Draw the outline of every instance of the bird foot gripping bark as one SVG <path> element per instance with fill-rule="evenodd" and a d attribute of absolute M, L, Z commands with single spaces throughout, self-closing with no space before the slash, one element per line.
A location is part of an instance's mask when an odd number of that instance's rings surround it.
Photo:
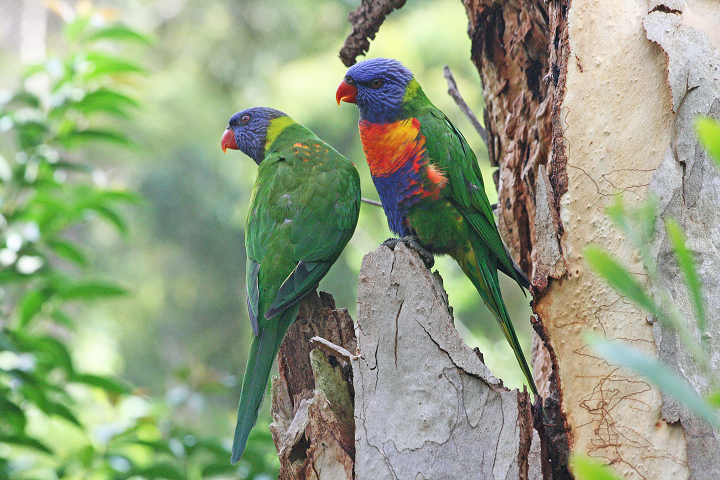
<path fill-rule="evenodd" d="M 407 247 L 416 251 L 420 256 L 427 269 L 431 269 L 434 265 L 434 255 L 424 248 L 421 244 L 418 237 L 415 235 L 410 235 L 398 238 L 390 238 L 383 242 L 382 245 L 387 247 L 393 251 L 398 243 L 404 243 Z"/>

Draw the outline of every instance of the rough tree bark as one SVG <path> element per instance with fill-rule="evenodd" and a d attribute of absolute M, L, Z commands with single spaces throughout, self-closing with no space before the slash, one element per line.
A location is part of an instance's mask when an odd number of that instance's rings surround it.
<path fill-rule="evenodd" d="M 332 296 L 324 292 L 312 292 L 302 302 L 298 318 L 286 334 L 277 357 L 279 376 L 273 377 L 271 390 L 273 422 L 270 427 L 281 463 L 279 480 L 353 480 L 354 448 L 353 391 L 349 367 L 349 351 L 355 351 L 356 343 L 352 320 L 345 309 L 336 309 Z M 319 335 L 336 347 L 334 352 L 343 352 L 328 355 L 311 340 Z"/>
<path fill-rule="evenodd" d="M 457 337 L 442 286 L 402 245 L 394 253 L 383 248 L 366 256 L 360 276 L 357 331 L 359 348 L 354 355 L 335 349 L 352 367 L 356 432 L 354 450 L 338 448 L 346 477 L 321 477 L 322 467 L 331 472 L 332 462 L 313 467 L 314 475 L 281 478 L 512 478 L 571 479 L 567 463 L 570 449 L 605 460 L 627 479 L 720 478 L 720 437 L 707 426 L 640 377 L 600 359 L 582 340 L 585 332 L 631 343 L 635 348 L 658 356 L 687 378 L 699 393 L 706 394 L 708 386 L 676 338 L 589 271 L 582 257 L 587 243 L 599 244 L 643 279 L 642 263 L 604 213 L 615 194 L 623 193 L 626 205 L 641 202 L 652 193 L 660 199 L 659 228 L 666 217 L 675 217 L 684 228 L 703 280 L 712 349 L 720 350 L 720 177 L 694 139 L 693 122 L 698 114 L 720 116 L 720 4 L 712 0 L 463 0 L 469 20 L 472 59 L 480 74 L 486 106 L 485 116 L 490 160 L 499 167 L 495 179 L 499 191 L 498 224 L 515 261 L 533 278 L 534 373 L 545 403 L 545 416 L 535 416 L 533 432 L 526 393 L 507 391 Z M 364 0 L 351 20 L 358 33 L 347 41 L 341 57 L 347 66 L 368 47 L 357 36 L 374 36 L 385 16 L 404 2 L 392 0 Z M 693 310 L 667 240 L 661 233 L 652 247 L 659 266 L 662 284 L 647 287 L 667 289 L 689 319 Z M 293 436 L 303 445 L 339 422 L 331 419 Z M 300 409 L 285 402 L 285 423 Z M 720 374 L 720 357 L 711 359 L 711 367 Z M 322 391 L 300 397 L 324 400 Z"/>

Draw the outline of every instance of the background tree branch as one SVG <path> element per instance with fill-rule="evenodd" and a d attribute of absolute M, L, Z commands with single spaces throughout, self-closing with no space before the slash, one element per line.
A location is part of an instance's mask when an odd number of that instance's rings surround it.
<path fill-rule="evenodd" d="M 340 51 L 339 57 L 345 66 L 349 67 L 356 63 L 357 56 L 363 55 L 368 51 L 370 44 L 370 40 L 374 39 L 377 32 L 387 16 L 394 10 L 400 8 L 405 4 L 406 0 L 362 0 L 360 6 L 353 12 L 349 14 L 348 19 L 353 28 Z"/>

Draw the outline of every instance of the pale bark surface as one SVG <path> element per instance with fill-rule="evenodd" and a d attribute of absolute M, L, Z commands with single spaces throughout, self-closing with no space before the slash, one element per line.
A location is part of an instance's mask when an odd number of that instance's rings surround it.
<path fill-rule="evenodd" d="M 717 43 L 713 45 L 710 34 L 715 34 L 715 41 L 719 40 L 717 24 L 707 34 L 702 28 L 707 26 L 697 21 L 699 28 L 686 24 L 681 4 L 678 10 L 654 11 L 643 20 L 648 39 L 657 43 L 668 58 L 667 80 L 671 90 L 673 110 L 676 116 L 671 139 L 660 165 L 652 177 L 649 191 L 659 198 L 658 232 L 664 232 L 663 223 L 666 218 L 673 218 L 679 222 L 688 238 L 688 247 L 693 253 L 704 289 L 704 298 L 708 320 L 707 330 L 711 334 L 703 338 L 694 321 L 694 310 L 681 274 L 673 257 L 670 243 L 665 234 L 660 234 L 654 248 L 662 284 L 654 287 L 667 290 L 685 317 L 696 341 L 707 343 L 710 352 L 720 352 L 720 299 L 718 295 L 720 287 L 720 174 L 698 143 L 694 133 L 694 123 L 697 115 L 708 115 L 720 120 L 720 55 Z M 670 422 L 680 421 L 685 432 L 688 469 L 691 478 L 720 478 L 720 444 L 718 436 L 706 422 L 697 419 L 685 408 L 671 398 L 663 397 L 662 408 L 663 419 Z M 656 322 L 654 328 L 658 356 L 682 374 L 701 395 L 709 394 L 708 378 L 690 357 L 675 333 Z M 709 357 L 709 365 L 716 379 L 720 377 L 720 357 Z M 720 16 L 720 8 L 715 7 L 716 14 Z"/>
<path fill-rule="evenodd" d="M 643 352 L 654 353 L 652 329 L 644 314 L 589 270 L 583 259 L 583 249 L 592 242 L 610 251 L 631 271 L 642 274 L 642 267 L 628 242 L 606 216 L 605 209 L 617 193 L 623 193 L 628 204 L 644 200 L 652 173 L 659 163 L 670 139 L 672 112 L 665 77 L 666 62 L 663 53 L 646 38 L 642 22 L 647 12 L 647 2 L 619 0 L 601 6 L 591 1 L 574 0 L 569 8 L 567 22 L 571 62 L 567 61 L 566 84 L 560 114 L 567 165 L 567 192 L 560 197 L 560 217 L 564 227 L 562 246 L 569 273 L 559 282 L 552 282 L 545 296 L 537 302 L 536 310 L 542 318 L 556 353 L 563 392 L 563 403 L 574 449 L 607 460 L 626 478 L 687 478 L 683 429 L 660 420 L 660 393 L 642 378 L 603 360 L 587 345 L 583 335 L 589 332 L 614 340 L 624 340 Z"/>
<path fill-rule="evenodd" d="M 528 393 L 505 389 L 482 362 L 478 354 L 464 344 L 454 327 L 446 296 L 438 276 L 427 270 L 417 254 L 399 243 L 394 252 L 383 246 L 364 257 L 359 279 L 357 332 L 359 356 L 352 361 L 355 392 L 356 446 L 355 472 L 357 480 L 408 479 L 462 479 L 483 478 L 506 479 L 528 478 L 528 469 L 537 479 L 541 469 L 537 441 L 531 456 L 532 422 Z"/>

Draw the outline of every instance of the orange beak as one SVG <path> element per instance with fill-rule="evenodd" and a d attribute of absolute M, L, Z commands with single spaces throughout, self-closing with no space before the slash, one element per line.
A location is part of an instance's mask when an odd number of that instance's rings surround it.
<path fill-rule="evenodd" d="M 238 149 L 235 139 L 234 132 L 232 129 L 228 128 L 224 133 L 221 140 L 221 147 L 224 153 L 226 153 L 226 149 L 230 148 L 231 149 Z"/>
<path fill-rule="evenodd" d="M 336 93 L 336 100 L 339 107 L 342 100 L 348 103 L 356 103 L 357 88 L 343 80 L 339 86 Z"/>

